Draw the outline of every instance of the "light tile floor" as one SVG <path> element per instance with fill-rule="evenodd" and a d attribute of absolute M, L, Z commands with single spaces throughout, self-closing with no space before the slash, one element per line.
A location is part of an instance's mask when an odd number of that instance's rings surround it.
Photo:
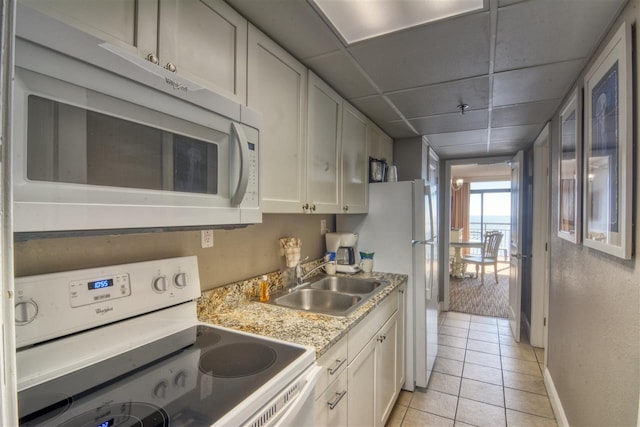
<path fill-rule="evenodd" d="M 544 359 L 544 350 L 530 346 L 526 336 L 517 344 L 511 337 L 508 320 L 453 312 L 444 312 L 439 317 L 439 350 L 434 369 L 427 389 L 413 392 L 402 391 L 385 427 L 450 426 L 534 426 L 538 427 L 557 426 L 543 381 Z"/>

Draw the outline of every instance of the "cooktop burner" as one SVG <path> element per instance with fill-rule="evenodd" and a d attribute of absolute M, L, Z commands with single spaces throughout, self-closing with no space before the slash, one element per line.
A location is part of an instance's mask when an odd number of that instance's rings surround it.
<path fill-rule="evenodd" d="M 269 368 L 276 360 L 277 356 L 276 352 L 270 347 L 259 343 L 236 343 L 219 347 L 209 351 L 202 356 L 200 360 L 200 368 L 203 373 L 217 377 L 228 378 L 241 377 L 255 374 Z"/>
<path fill-rule="evenodd" d="M 305 352 L 302 348 L 204 325 L 197 325 L 187 329 L 47 382 L 19 392 L 20 425 L 29 426 L 119 426 L 212 425 Z"/>

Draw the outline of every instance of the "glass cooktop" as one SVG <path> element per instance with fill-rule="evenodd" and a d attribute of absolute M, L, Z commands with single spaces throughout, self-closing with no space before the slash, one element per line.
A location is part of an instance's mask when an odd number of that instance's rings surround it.
<path fill-rule="evenodd" d="M 100 427 L 131 426 L 193 426 L 212 425 L 304 353 L 302 348 L 203 325 L 198 325 L 42 384 L 18 393 L 20 424 L 26 426 L 77 426 Z M 68 349 L 68 351 L 90 351 L 90 349 Z"/>

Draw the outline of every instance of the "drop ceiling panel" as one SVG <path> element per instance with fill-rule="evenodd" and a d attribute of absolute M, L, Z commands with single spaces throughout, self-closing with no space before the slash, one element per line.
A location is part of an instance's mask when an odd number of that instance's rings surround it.
<path fill-rule="evenodd" d="M 588 57 L 595 44 L 602 36 L 606 28 L 619 9 L 623 0 L 590 0 L 586 6 L 584 1 L 574 0 L 557 1 L 540 0 L 523 2 L 499 9 L 498 14 L 495 61 L 495 72 L 543 64 Z"/>
<path fill-rule="evenodd" d="M 447 133 L 431 134 L 427 135 L 427 138 L 432 145 L 437 148 L 448 146 L 461 146 L 477 144 L 487 144 L 487 130 L 474 130 L 472 131 L 466 131 Z"/>
<path fill-rule="evenodd" d="M 226 0 L 232 7 L 282 46 L 298 59 L 302 60 L 306 58 L 321 55 L 338 49 L 342 46 L 340 41 L 327 26 L 311 6 L 304 1 L 260 0 Z"/>
<path fill-rule="evenodd" d="M 485 156 L 489 154 L 486 149 L 486 144 L 469 144 L 467 145 L 459 145 L 439 147 L 434 149 L 441 158 L 451 159 L 469 157 Z"/>
<path fill-rule="evenodd" d="M 410 119 L 455 112 L 459 111 L 456 106 L 464 102 L 469 105 L 471 110 L 480 110 L 488 107 L 489 101 L 489 80 L 488 76 L 479 77 L 432 85 L 387 94 L 388 97 L 406 118 Z"/>
<path fill-rule="evenodd" d="M 380 128 L 393 138 L 402 138 L 413 137 L 417 136 L 416 132 L 409 127 L 406 123 L 402 122 L 383 122 L 377 123 Z"/>
<path fill-rule="evenodd" d="M 564 96 L 584 65 L 584 60 L 569 61 L 498 73 L 494 75 L 493 98 L 493 107 L 523 103 L 560 98 Z"/>
<path fill-rule="evenodd" d="M 345 52 L 339 51 L 306 60 L 306 64 L 327 82 L 344 97 L 348 99 L 367 96 L 378 94 L 375 89 L 355 65 Z"/>
<path fill-rule="evenodd" d="M 349 100 L 352 104 L 380 126 L 385 122 L 391 122 L 401 120 L 401 118 L 396 112 L 382 96 L 376 96 L 365 97 L 357 99 L 351 99 Z"/>
<path fill-rule="evenodd" d="M 559 105 L 560 99 L 555 99 L 535 102 L 494 108 L 492 112 L 491 121 L 492 127 L 501 127 L 515 125 L 524 125 L 545 122 L 549 120 Z"/>
<path fill-rule="evenodd" d="M 459 113 L 453 113 L 408 120 L 420 134 L 434 134 L 459 131 L 486 129 L 488 125 L 488 110 L 479 110 L 477 111 L 467 111 L 463 116 Z"/>
<path fill-rule="evenodd" d="M 388 35 L 356 44 L 348 49 L 377 85 L 385 92 L 486 74 L 489 68 L 489 48 L 490 20 L 488 12 L 482 12 Z"/>
<path fill-rule="evenodd" d="M 521 142 L 528 143 L 533 142 L 545 123 L 541 123 L 539 124 L 493 128 L 491 130 L 491 147 L 493 148 L 494 144 L 502 144 L 515 142 L 519 143 Z"/>

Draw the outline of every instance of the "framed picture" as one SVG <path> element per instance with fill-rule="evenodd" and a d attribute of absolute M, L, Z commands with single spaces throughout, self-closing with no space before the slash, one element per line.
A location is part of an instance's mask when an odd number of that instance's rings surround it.
<path fill-rule="evenodd" d="M 580 106 L 580 91 L 575 89 L 560 113 L 560 143 L 558 195 L 558 215 L 558 236 L 574 243 L 580 243 L 580 226 L 581 186 L 582 122 L 582 110 Z"/>
<path fill-rule="evenodd" d="M 583 237 L 584 245 L 624 259 L 629 259 L 631 255 L 632 165 L 632 85 L 630 24 L 624 22 L 618 30 L 586 74 L 584 83 L 585 135 L 583 177 L 584 198 L 583 213 Z"/>

